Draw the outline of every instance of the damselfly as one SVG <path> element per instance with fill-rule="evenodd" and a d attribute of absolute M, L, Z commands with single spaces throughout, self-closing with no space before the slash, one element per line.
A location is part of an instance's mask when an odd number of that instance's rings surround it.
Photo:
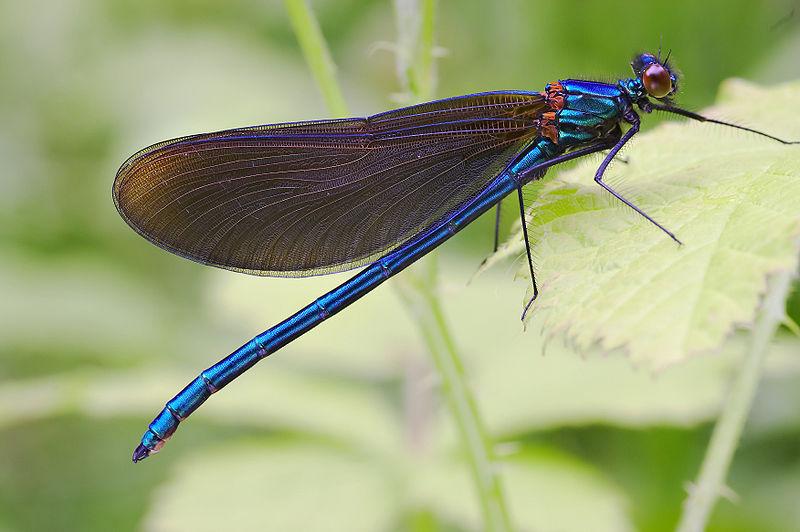
<path fill-rule="evenodd" d="M 533 286 L 532 302 L 538 294 L 524 221 L 523 185 L 543 177 L 549 167 L 596 152 L 608 150 L 594 176 L 594 181 L 677 242 L 679 238 L 602 180 L 607 167 L 623 146 L 640 130 L 638 109 L 645 113 L 658 110 L 748 131 L 785 144 L 796 144 L 749 128 L 708 118 L 675 106 L 672 99 L 678 88 L 678 76 L 667 59 L 641 53 L 630 63 L 635 76 L 612 83 L 570 79 L 549 83 L 543 92 L 497 91 L 450 98 L 361 118 L 290 123 L 243 128 L 165 141 L 138 152 L 121 166 L 112 193 L 120 214 L 133 229 L 159 247 L 198 262 L 255 275 L 301 277 L 343 271 L 367 265 L 361 272 L 205 370 L 171 400 L 150 425 L 132 456 L 135 463 L 158 451 L 177 428 L 203 402 L 255 364 L 363 296 L 444 242 L 511 193 L 517 196 Z"/>

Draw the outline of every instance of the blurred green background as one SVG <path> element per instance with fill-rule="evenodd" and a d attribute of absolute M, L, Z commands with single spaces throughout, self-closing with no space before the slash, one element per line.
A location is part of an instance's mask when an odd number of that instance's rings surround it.
<path fill-rule="evenodd" d="M 298 47 L 281 1 L 34 0 L 0 3 L 0 463 L 0 531 L 65 530 L 480 530 L 480 514 L 455 435 L 419 334 L 391 286 L 382 287 L 341 316 L 294 343 L 208 403 L 159 456 L 133 467 L 129 454 L 154 413 L 196 373 L 348 276 L 295 280 L 254 278 L 201 266 L 172 256 L 141 239 L 116 215 L 109 191 L 117 168 L 133 152 L 156 141 L 185 134 L 256 124 L 328 116 Z M 491 248 L 492 216 L 486 216 L 441 249 L 442 299 L 482 413 L 506 457 L 503 478 L 512 514 L 521 530 L 672 530 L 677 522 L 687 482 L 695 477 L 714 422 L 742 351 L 742 339 L 734 336 L 721 354 L 698 359 L 655 376 L 631 367 L 622 357 L 582 357 L 555 342 L 544 351 L 539 330 L 522 331 L 518 317 L 526 285 L 512 280 L 512 264 L 467 282 Z M 721 80 L 736 75 L 769 84 L 800 77 L 800 8 L 795 0 L 630 2 L 538 1 L 438 2 L 438 97 L 494 89 L 537 89 L 557 77 L 624 77 L 631 53 L 665 43 L 684 75 L 681 103 L 693 109 L 711 103 Z M 800 340 L 783 331 L 776 340 L 750 421 L 729 475 L 732 500 L 718 503 L 709 531 L 800 531 Z M 392 3 L 373 0 L 312 1 L 336 63 L 349 107 L 357 115 L 394 107 L 399 89 L 391 46 L 396 37 Z"/>

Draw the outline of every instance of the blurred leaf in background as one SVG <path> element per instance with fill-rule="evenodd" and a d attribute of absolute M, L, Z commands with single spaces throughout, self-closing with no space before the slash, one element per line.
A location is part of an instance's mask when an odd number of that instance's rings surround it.
<path fill-rule="evenodd" d="M 352 531 L 355 511 L 364 530 L 477 530 L 480 525 L 448 418 L 441 407 L 420 340 L 391 290 L 380 289 L 341 316 L 303 338 L 210 403 L 156 460 L 133 468 L 129 451 L 151 416 L 188 377 L 342 280 L 342 276 L 299 280 L 258 279 L 205 268 L 162 252 L 131 232 L 115 212 L 109 190 L 118 165 L 139 148 L 168 137 L 245 125 L 327 116 L 279 2 L 36 0 L 0 4 L 0 349 L 0 530 L 168 530 L 236 523 L 241 529 L 312 529 L 308 519 Z M 694 477 L 730 378 L 737 370 L 740 338 L 734 337 L 717 357 L 699 358 L 654 377 L 617 357 L 584 359 L 556 341 L 546 347 L 535 325 L 524 335 L 517 317 L 525 285 L 512 282 L 514 265 L 504 266 L 465 285 L 491 247 L 492 219 L 484 217 L 442 249 L 442 298 L 486 420 L 510 453 L 503 465 L 513 514 L 523 530 L 587 530 L 587 521 L 596 530 L 671 530 L 677 521 L 686 481 Z M 791 1 L 672 2 L 663 4 L 619 2 L 452 2 L 440 0 L 436 42 L 448 52 L 439 63 L 439 97 L 490 89 L 538 89 L 552 79 L 585 75 L 612 79 L 627 74 L 630 55 L 640 49 L 670 48 L 684 75 L 682 103 L 696 109 L 713 101 L 722 80 L 736 75 L 767 85 L 800 77 L 800 22 L 797 16 L 774 28 L 796 5 Z M 719 504 L 709 530 L 799 530 L 796 495 L 800 490 L 799 340 L 787 333 L 777 338 L 753 415 L 729 480 L 740 502 Z M 348 105 L 356 115 L 392 108 L 391 94 L 398 92 L 393 57 L 379 43 L 395 40 L 392 5 L 374 0 L 314 1 L 313 5 L 336 60 Z M 213 509 L 214 496 L 248 508 Z M 737 134 L 708 132 L 713 140 L 737 143 Z M 761 124 L 756 117 L 732 116 L 748 125 Z"/>

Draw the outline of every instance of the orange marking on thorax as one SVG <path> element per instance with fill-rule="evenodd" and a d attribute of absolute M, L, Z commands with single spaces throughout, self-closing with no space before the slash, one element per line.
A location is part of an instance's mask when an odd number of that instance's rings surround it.
<path fill-rule="evenodd" d="M 539 129 L 540 135 L 549 139 L 556 145 L 558 142 L 558 131 L 555 112 L 542 113 L 539 123 Z"/>
<path fill-rule="evenodd" d="M 549 139 L 557 145 L 559 136 L 556 115 L 564 106 L 563 86 L 557 81 L 547 84 L 546 91 L 541 93 L 545 100 L 551 111 L 543 113 L 538 121 L 538 127 L 540 135 Z"/>
<path fill-rule="evenodd" d="M 553 111 L 560 111 L 564 106 L 563 86 L 557 81 L 550 83 L 547 87 L 545 97 L 547 103 Z"/>

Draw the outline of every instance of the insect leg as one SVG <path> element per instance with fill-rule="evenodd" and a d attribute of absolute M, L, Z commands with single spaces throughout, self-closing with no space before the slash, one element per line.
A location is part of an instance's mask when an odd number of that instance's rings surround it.
<path fill-rule="evenodd" d="M 522 226 L 523 237 L 525 244 L 527 257 L 533 290 L 533 294 L 524 309 L 522 314 L 521 319 L 524 320 L 529 309 L 532 304 L 538 296 L 538 289 L 535 278 L 535 275 L 532 262 L 531 250 L 528 236 L 523 195 L 521 186 L 518 186 L 517 189 L 519 204 L 521 227 Z"/>
<path fill-rule="evenodd" d="M 502 202 L 498 202 L 496 209 L 494 236 L 493 253 L 497 252 L 499 245 L 499 236 L 501 217 L 501 210 Z"/>
<path fill-rule="evenodd" d="M 673 233 L 656 221 L 641 209 L 617 192 L 602 179 L 607 166 L 620 150 L 639 130 L 639 125 L 638 116 L 631 120 L 631 128 L 619 140 L 604 159 L 597 170 L 594 179 L 597 183 L 610 193 L 642 216 L 664 232 L 671 238 L 679 244 L 683 244 Z"/>

